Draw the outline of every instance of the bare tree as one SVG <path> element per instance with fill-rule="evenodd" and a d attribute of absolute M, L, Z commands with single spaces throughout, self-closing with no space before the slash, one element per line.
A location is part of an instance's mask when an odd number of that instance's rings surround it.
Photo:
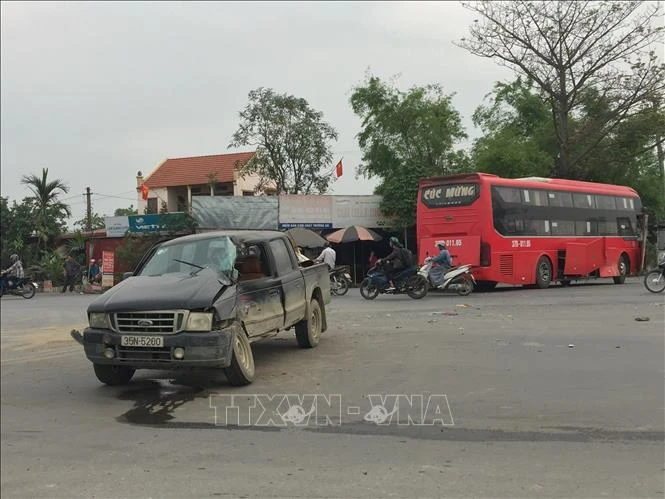
<path fill-rule="evenodd" d="M 524 75 L 537 84 L 544 98 L 550 103 L 559 149 L 557 161 L 552 175 L 562 177 L 579 177 L 582 172 L 578 171 L 581 161 L 604 141 L 623 120 L 653 105 L 654 100 L 660 102 L 664 90 L 665 65 L 657 58 L 656 49 L 662 50 L 663 37 L 662 10 L 658 3 L 637 1 L 625 2 L 557 1 L 537 2 L 519 1 L 503 2 L 481 1 L 462 4 L 468 9 L 480 15 L 470 28 L 470 38 L 464 38 L 457 44 L 475 55 L 497 59 L 502 64 Z M 595 100 L 610 104 L 604 111 L 602 121 L 579 126 L 580 119 L 589 101 L 589 91 Z M 578 126 L 571 126 L 577 120 Z"/>

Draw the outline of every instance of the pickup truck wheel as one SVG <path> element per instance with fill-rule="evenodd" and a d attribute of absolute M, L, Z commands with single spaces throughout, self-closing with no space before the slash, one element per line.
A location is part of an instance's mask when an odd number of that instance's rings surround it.
<path fill-rule="evenodd" d="M 93 364 L 95 373 L 98 380 L 107 385 L 112 386 L 124 385 L 128 383 L 135 373 L 135 369 L 128 366 L 105 365 L 99 364 Z"/>
<path fill-rule="evenodd" d="M 233 351 L 231 363 L 229 367 L 223 370 L 229 382 L 233 386 L 242 386 L 250 384 L 254 380 L 255 366 L 251 346 L 247 337 L 243 332 L 238 332 L 233 341 Z"/>
<path fill-rule="evenodd" d="M 308 320 L 303 320 L 296 324 L 295 331 L 296 337 L 298 344 L 301 348 L 312 348 L 319 344 L 322 324 L 322 315 L 320 306 L 318 300 L 314 299 L 310 303 Z"/>

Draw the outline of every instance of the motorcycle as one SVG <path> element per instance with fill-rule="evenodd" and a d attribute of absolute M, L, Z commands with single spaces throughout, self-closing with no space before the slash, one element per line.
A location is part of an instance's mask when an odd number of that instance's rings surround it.
<path fill-rule="evenodd" d="M 13 294 L 11 295 L 21 296 L 26 299 L 30 299 L 36 294 L 37 284 L 27 277 L 18 278 L 14 277 L 5 277 L 5 273 L 2 273 L 2 281 L 0 285 L 0 298 L 5 294 Z"/>
<path fill-rule="evenodd" d="M 389 285 L 389 280 L 382 263 L 368 270 L 367 275 L 360 285 L 360 293 L 362 297 L 368 300 L 373 300 L 380 294 L 406 294 L 413 299 L 420 299 L 427 295 L 428 289 L 428 282 L 424 277 L 418 274 L 418 268 L 414 266 L 409 267 L 403 270 L 394 277 L 395 288 L 391 290 L 388 289 Z"/>
<path fill-rule="evenodd" d="M 346 267 L 342 266 L 341 267 L 337 267 L 330 271 L 330 286 L 331 292 L 335 295 L 340 296 L 344 295 L 348 292 L 349 286 L 351 282 L 351 277 L 347 271 L 346 273 Z"/>
<path fill-rule="evenodd" d="M 462 296 L 468 295 L 472 292 L 476 282 L 470 270 L 472 265 L 462 265 L 449 268 L 439 283 L 432 280 L 431 271 L 433 266 L 432 257 L 427 257 L 423 266 L 418 271 L 419 275 L 426 279 L 429 285 L 433 288 L 443 290 L 451 290 Z"/>
<path fill-rule="evenodd" d="M 652 270 L 645 275 L 644 282 L 646 289 L 653 293 L 659 293 L 665 291 L 665 259 L 659 263 L 658 268 Z"/>

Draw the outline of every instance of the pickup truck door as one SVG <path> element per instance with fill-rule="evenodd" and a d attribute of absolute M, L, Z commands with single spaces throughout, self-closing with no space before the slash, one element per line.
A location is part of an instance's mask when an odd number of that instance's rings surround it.
<path fill-rule="evenodd" d="M 284 327 L 290 326 L 301 320 L 304 316 L 306 308 L 306 294 L 304 277 L 298 263 L 295 255 L 284 239 L 281 238 L 270 241 L 271 253 L 272 253 L 274 266 L 280 279 L 283 296 Z"/>
<path fill-rule="evenodd" d="M 284 327 L 284 316 L 282 302 L 282 294 L 281 281 L 270 268 L 264 247 L 257 245 L 256 247 L 261 249 L 261 266 L 262 274 L 254 276 L 248 280 L 244 280 L 242 270 L 238 287 L 238 301 L 244 324 L 249 336 L 259 336 L 271 331 L 277 330 Z"/>

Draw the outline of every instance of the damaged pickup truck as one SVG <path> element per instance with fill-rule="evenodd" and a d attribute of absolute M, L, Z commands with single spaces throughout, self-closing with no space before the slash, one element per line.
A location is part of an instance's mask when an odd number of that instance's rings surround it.
<path fill-rule="evenodd" d="M 133 272 L 90 304 L 87 311 L 89 326 L 84 329 L 81 342 L 99 380 L 108 385 L 128 384 L 137 369 L 177 370 L 222 368 L 231 385 L 246 385 L 254 381 L 255 371 L 251 342 L 276 335 L 279 331 L 294 329 L 298 345 L 303 348 L 314 348 L 319 342 L 321 333 L 327 330 L 326 305 L 330 303 L 329 271 L 325 263 L 304 268 L 299 265 L 292 241 L 283 232 L 229 230 L 188 235 L 157 244 L 145 254 Z"/>

